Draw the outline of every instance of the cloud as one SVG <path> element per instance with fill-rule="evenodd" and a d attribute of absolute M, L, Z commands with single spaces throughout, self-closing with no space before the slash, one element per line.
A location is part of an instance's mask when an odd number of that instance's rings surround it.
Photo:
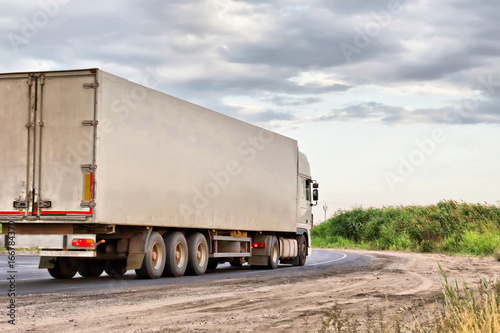
<path fill-rule="evenodd" d="M 314 104 L 322 101 L 322 99 L 317 97 L 294 98 L 292 98 L 288 96 L 278 95 L 274 95 L 276 96 L 260 98 L 259 100 L 263 102 L 269 102 L 275 105 L 280 106 L 304 106 Z"/>
<path fill-rule="evenodd" d="M 453 55 L 449 55 L 435 59 L 434 59 L 417 64 L 403 65 L 399 68 L 397 76 L 402 79 L 408 79 L 422 81 L 439 79 L 445 77 L 446 75 L 470 68 L 471 64 L 469 60 Z"/>
<path fill-rule="evenodd" d="M 97 67 L 141 83 L 151 67 L 155 69 L 159 79 L 155 81 L 155 88 L 236 117 L 248 117 L 222 101 L 243 97 L 254 100 L 247 105 L 262 105 L 266 111 L 252 116 L 255 121 L 271 119 L 276 115 L 291 122 L 304 118 L 304 106 L 313 105 L 308 116 L 319 121 L 381 121 L 385 123 L 438 122 L 441 116 L 455 107 L 449 100 L 463 94 L 465 99 L 479 78 L 493 75 L 495 82 L 500 80 L 500 43 L 498 39 L 500 8 L 495 0 L 487 0 L 477 3 L 463 0 L 427 1 L 401 1 L 401 10 L 384 17 L 393 1 L 385 0 L 364 1 L 360 0 L 277 0 L 272 2 L 220 0 L 129 1 L 83 2 L 71 1 L 60 5 L 54 15 L 48 15 L 46 9 L 37 2 L 32 3 L 8 0 L 3 2 L 0 17 L 0 70 L 4 72 Z M 487 97 L 472 115 L 461 123 L 496 122 L 500 87 L 494 86 L 494 92 L 479 88 Z M 445 86 L 452 93 L 431 99 L 426 108 L 414 100 L 428 97 L 415 90 L 406 102 L 393 103 L 391 91 L 408 87 L 425 86 L 426 91 Z M 24 34 L 27 24 L 35 24 L 34 15 L 46 12 L 47 22 L 37 25 L 35 33 L 28 37 Z M 343 42 L 357 48 L 348 60 L 340 46 Z M 12 33 L 25 39 L 13 48 Z M 368 87 L 373 93 L 369 97 L 362 93 Z"/>
<path fill-rule="evenodd" d="M 379 122 L 391 125 L 411 123 L 454 124 L 469 124 L 492 123 L 500 124 L 500 101 L 495 101 L 465 100 L 460 103 L 451 106 L 440 108 L 411 109 L 401 106 L 393 106 L 375 102 L 370 102 L 357 104 L 334 110 L 328 114 L 310 118 L 303 118 L 299 121 L 308 122 L 348 121 Z"/>
<path fill-rule="evenodd" d="M 349 15 L 363 13 L 369 13 L 375 11 L 379 11 L 386 8 L 388 4 L 388 0 L 373 0 L 369 1 L 359 0 L 352 0 L 348 1 L 338 0 L 322 0 L 321 3 L 322 5 L 330 10 L 334 13 L 341 13 L 344 15 Z"/>

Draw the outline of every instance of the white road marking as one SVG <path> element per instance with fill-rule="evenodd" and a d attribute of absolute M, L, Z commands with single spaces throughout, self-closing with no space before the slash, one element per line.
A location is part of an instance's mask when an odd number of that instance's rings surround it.
<path fill-rule="evenodd" d="M 344 259 L 348 256 L 346 254 L 338 252 L 339 253 L 342 255 L 343 255 L 343 257 L 332 260 L 327 261 L 318 263 L 310 264 L 306 265 L 309 266 L 316 266 L 329 263 L 339 261 Z"/>

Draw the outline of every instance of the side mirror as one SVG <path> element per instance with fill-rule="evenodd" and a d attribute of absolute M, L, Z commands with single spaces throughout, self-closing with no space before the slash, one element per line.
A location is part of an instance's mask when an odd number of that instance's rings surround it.
<path fill-rule="evenodd" d="M 318 201 L 319 199 L 319 193 L 318 189 L 314 189 L 312 192 L 313 201 Z"/>
<path fill-rule="evenodd" d="M 313 183 L 313 188 L 317 189 L 318 187 L 319 189 L 319 184 L 317 183 Z"/>

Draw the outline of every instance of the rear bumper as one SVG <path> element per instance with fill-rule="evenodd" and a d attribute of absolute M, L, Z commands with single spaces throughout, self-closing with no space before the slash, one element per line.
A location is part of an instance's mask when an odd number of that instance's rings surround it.
<path fill-rule="evenodd" d="M 2 234 L 0 237 L 0 248 L 7 248 L 7 251 L 0 251 L 0 254 L 6 255 L 9 254 L 9 250 L 15 250 L 15 256 L 45 256 L 68 257 L 96 257 L 95 245 L 96 247 L 96 234 L 9 234 Z M 74 241 L 76 245 L 77 239 L 88 239 L 92 240 L 94 245 L 91 247 L 81 247 L 73 246 Z"/>
<path fill-rule="evenodd" d="M 96 257 L 96 251 L 58 251 L 36 250 L 15 250 L 15 256 L 29 256 L 52 257 L 79 257 L 92 258 Z M 12 252 L 4 250 L 5 251 L 0 251 L 0 255 L 7 256 L 12 255 Z"/>

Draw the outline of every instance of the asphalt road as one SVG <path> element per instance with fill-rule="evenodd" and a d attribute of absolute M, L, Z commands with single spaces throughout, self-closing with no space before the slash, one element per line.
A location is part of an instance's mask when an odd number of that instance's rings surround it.
<path fill-rule="evenodd" d="M 133 289 L 145 286 L 170 285 L 203 281 L 243 278 L 253 276 L 264 276 L 275 277 L 292 276 L 297 273 L 304 274 L 304 272 L 334 267 L 349 267 L 364 266 L 370 261 L 369 257 L 351 253 L 346 253 L 330 250 L 313 250 L 312 255 L 308 257 L 305 267 L 293 267 L 289 265 L 280 265 L 276 270 L 254 269 L 246 265 L 238 268 L 232 267 L 228 264 L 219 265 L 216 271 L 210 271 L 202 276 L 186 276 L 178 278 L 163 278 L 152 280 L 146 280 L 138 279 L 133 271 L 128 271 L 122 278 L 111 277 L 104 273 L 98 278 L 83 278 L 78 274 L 71 280 L 56 280 L 49 275 L 46 269 L 38 269 L 39 257 L 29 257 L 17 256 L 15 263 L 15 291 L 17 295 L 49 293 L 59 293 L 83 291 L 93 291 L 113 289 Z M 0 256 L 0 296 L 6 296 L 11 288 L 10 275 L 6 256 Z"/>

